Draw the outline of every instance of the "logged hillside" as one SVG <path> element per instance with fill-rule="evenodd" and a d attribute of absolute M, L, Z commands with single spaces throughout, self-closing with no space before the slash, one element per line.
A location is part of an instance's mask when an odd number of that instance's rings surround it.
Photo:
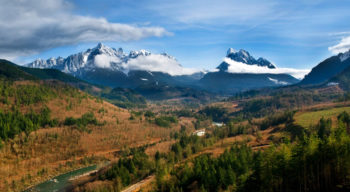
<path fill-rule="evenodd" d="M 173 130 L 156 125 L 152 120 L 146 120 L 144 115 L 137 113 L 132 113 L 81 91 L 69 85 L 56 80 L 42 81 L 21 80 L 14 81 L 2 77 L 0 85 L 0 178 L 0 191 L 18 191 L 58 174 L 75 168 L 108 160 L 115 158 L 118 151 L 158 141 L 169 136 L 171 131 L 178 129 L 179 125 L 173 125 Z"/>

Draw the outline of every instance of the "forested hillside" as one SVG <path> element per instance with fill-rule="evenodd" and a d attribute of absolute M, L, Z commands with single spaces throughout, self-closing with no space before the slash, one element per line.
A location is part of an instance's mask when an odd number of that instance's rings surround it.
<path fill-rule="evenodd" d="M 0 191 L 20 191 L 32 185 L 48 179 L 55 175 L 81 167 L 108 162 L 118 157 L 120 151 L 145 144 L 158 142 L 163 138 L 167 138 L 172 131 L 179 129 L 179 124 L 170 122 L 172 129 L 165 128 L 157 125 L 155 119 L 158 115 L 147 116 L 147 120 L 143 113 L 130 111 L 120 108 L 101 99 L 83 92 L 69 84 L 55 80 L 41 80 L 19 70 L 15 65 L 14 68 L 6 68 L 0 81 Z"/>

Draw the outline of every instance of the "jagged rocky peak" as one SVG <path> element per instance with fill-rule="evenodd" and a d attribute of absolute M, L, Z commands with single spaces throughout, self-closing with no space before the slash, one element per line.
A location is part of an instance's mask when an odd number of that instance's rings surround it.
<path fill-rule="evenodd" d="M 227 53 L 226 57 L 238 62 L 241 62 L 246 64 L 251 65 L 265 66 L 269 68 L 276 68 L 276 66 L 272 63 L 266 59 L 261 57 L 260 58 L 256 60 L 253 56 L 251 56 L 249 52 L 243 49 L 241 49 L 238 51 L 232 48 L 229 48 L 227 52 Z"/>
<path fill-rule="evenodd" d="M 228 55 L 232 54 L 236 53 L 236 50 L 232 48 L 229 48 L 227 52 L 227 56 L 230 56 Z"/>
<path fill-rule="evenodd" d="M 132 51 L 129 53 L 125 54 L 123 49 L 121 48 L 118 49 L 112 48 L 101 43 L 98 43 L 95 47 L 87 49 L 87 50 L 79 53 L 73 54 L 65 58 L 60 57 L 56 59 L 52 58 L 45 60 L 38 59 L 31 63 L 27 65 L 28 67 L 39 68 L 54 68 L 70 74 L 77 75 L 100 68 L 127 73 L 131 70 L 151 70 L 160 71 L 168 73 L 169 68 L 178 67 L 176 73 L 181 73 L 182 69 L 180 65 L 175 58 L 165 53 L 158 54 L 154 54 L 146 50 Z M 164 62 L 165 60 L 168 66 L 164 67 Z M 138 65 L 138 63 L 143 62 L 144 65 Z M 148 59 L 145 57 L 150 57 L 153 56 L 152 59 Z M 139 56 L 140 58 L 136 60 Z"/>
<path fill-rule="evenodd" d="M 116 56 L 120 57 L 124 56 L 124 53 L 122 48 L 120 48 L 117 50 L 114 48 L 109 47 L 101 43 L 97 43 L 99 44 L 95 47 L 91 49 L 89 49 L 84 53 L 91 53 L 92 55 L 96 55 L 105 54 L 111 56 Z"/>
<path fill-rule="evenodd" d="M 141 49 L 143 50 L 137 51 L 130 51 L 129 56 L 131 58 L 135 58 L 139 56 L 148 56 L 152 54 L 148 51 L 146 50 Z"/>

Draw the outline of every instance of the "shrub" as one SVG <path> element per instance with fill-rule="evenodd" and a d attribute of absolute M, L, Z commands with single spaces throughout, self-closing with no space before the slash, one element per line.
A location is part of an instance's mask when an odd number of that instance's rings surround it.
<path fill-rule="evenodd" d="M 159 125 L 157 126 L 166 127 L 170 127 L 171 123 L 177 123 L 178 121 L 176 117 L 172 116 L 162 116 L 155 118 L 155 124 Z"/>

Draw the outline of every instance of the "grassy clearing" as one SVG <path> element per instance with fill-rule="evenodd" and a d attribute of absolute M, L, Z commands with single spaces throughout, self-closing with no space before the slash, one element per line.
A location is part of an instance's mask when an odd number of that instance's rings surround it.
<path fill-rule="evenodd" d="M 330 118 L 334 121 L 336 121 L 336 118 L 340 113 L 345 111 L 349 113 L 350 111 L 350 107 L 349 106 L 345 107 L 340 107 L 315 111 L 308 111 L 297 113 L 294 118 L 295 118 L 296 123 L 306 128 L 310 126 L 311 125 L 316 125 L 322 117 L 327 118 L 325 119 Z M 337 124 L 332 124 L 335 125 Z"/>

